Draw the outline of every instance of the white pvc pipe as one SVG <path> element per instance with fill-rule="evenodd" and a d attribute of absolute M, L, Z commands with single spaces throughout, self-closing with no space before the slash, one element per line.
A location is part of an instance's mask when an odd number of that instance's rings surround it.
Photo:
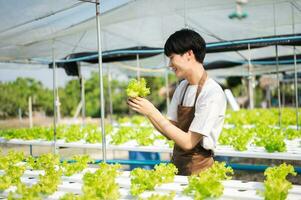
<path fill-rule="evenodd" d="M 278 46 L 276 43 L 275 47 L 276 61 L 277 84 L 277 90 L 278 106 L 278 124 L 281 128 L 282 115 L 281 102 L 281 92 L 280 88 L 279 71 L 279 63 L 278 50 Z M 274 35 L 276 35 L 276 16 L 275 1 L 273 4 L 273 16 L 274 22 L 273 20 L 274 24 Z"/>
<path fill-rule="evenodd" d="M 141 77 L 140 70 L 140 65 L 139 54 L 136 54 L 136 58 L 137 72 L 137 79 L 140 80 L 140 75 Z"/>
<path fill-rule="evenodd" d="M 32 111 L 32 99 L 30 95 L 28 99 L 28 103 L 29 117 L 29 127 L 32 128 L 33 126 Z"/>
<path fill-rule="evenodd" d="M 32 128 L 33 126 L 32 110 L 32 100 L 31 95 L 28 100 L 28 104 L 29 116 L 29 127 Z M 28 146 L 30 147 L 30 155 L 32 156 L 33 155 L 32 150 L 32 145 Z"/>
<path fill-rule="evenodd" d="M 275 45 L 276 61 L 276 65 L 277 81 L 277 90 L 278 106 L 278 124 L 281 128 L 282 117 L 281 100 L 280 82 L 279 77 L 279 64 L 278 49 L 278 45 Z"/>
<path fill-rule="evenodd" d="M 78 64 L 78 68 L 79 78 L 80 86 L 81 100 L 82 108 L 81 106 L 82 122 L 82 127 L 86 126 L 85 125 L 86 111 L 85 94 L 85 80 L 83 76 L 81 69 L 82 71 L 82 69 L 80 65 L 81 64 Z"/>
<path fill-rule="evenodd" d="M 57 129 L 56 131 L 57 125 L 57 96 L 56 87 L 57 89 L 56 82 L 57 82 L 56 75 L 56 67 L 54 51 L 54 42 L 53 40 L 52 49 L 52 55 L 53 73 L 53 104 L 54 108 L 53 119 L 53 133 L 54 137 L 53 138 L 54 143 L 54 147 L 53 151 L 55 155 L 57 152 L 56 141 Z"/>
<path fill-rule="evenodd" d="M 294 84 L 295 94 L 296 110 L 296 124 L 298 131 L 300 127 L 299 126 L 299 122 L 298 124 L 299 119 L 299 115 L 298 110 L 299 110 L 298 105 L 299 107 L 298 92 L 298 84 L 297 67 L 297 63 L 296 59 L 297 61 L 296 54 L 296 46 L 293 46 L 294 56 Z M 294 6 L 291 2 L 292 12 L 292 31 L 294 35 L 295 33 L 295 27 L 294 10 Z"/>
<path fill-rule="evenodd" d="M 248 49 L 249 53 L 248 60 L 248 88 L 249 104 L 249 109 L 254 109 L 254 100 L 253 83 L 253 74 L 252 76 L 253 67 L 251 63 L 251 53 L 250 44 L 248 44 Z"/>
<path fill-rule="evenodd" d="M 81 88 L 81 92 L 82 108 L 82 126 L 85 126 L 86 122 L 85 123 L 86 115 L 86 111 L 85 107 L 86 109 L 85 96 L 85 80 L 83 76 L 80 77 Z"/>
<path fill-rule="evenodd" d="M 98 58 L 99 75 L 100 93 L 100 99 L 101 121 L 102 139 L 102 150 L 103 162 L 106 162 L 106 144 L 105 129 L 105 125 L 104 121 L 105 119 L 104 96 L 103 77 L 102 58 L 101 43 L 101 39 L 100 20 L 100 15 L 99 0 L 96 0 L 96 20 L 97 30 Z"/>

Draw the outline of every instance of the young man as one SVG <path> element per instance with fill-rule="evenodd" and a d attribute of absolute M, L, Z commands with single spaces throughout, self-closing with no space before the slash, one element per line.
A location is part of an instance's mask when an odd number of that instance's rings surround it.
<path fill-rule="evenodd" d="M 165 136 L 175 142 L 173 152 L 172 161 L 179 170 L 179 175 L 185 175 L 198 174 L 200 171 L 209 167 L 213 164 L 213 153 L 220 133 L 223 125 L 226 107 L 226 98 L 222 89 L 213 79 L 209 78 L 203 66 L 203 62 L 206 52 L 206 45 L 204 40 L 197 32 L 187 29 L 183 29 L 176 32 L 169 37 L 165 44 L 164 51 L 166 56 L 170 58 L 170 66 L 175 73 L 177 77 L 183 80 L 175 90 L 166 119 L 147 99 L 138 97 L 129 99 L 128 104 L 130 108 L 144 115 L 151 121 L 155 128 Z"/>

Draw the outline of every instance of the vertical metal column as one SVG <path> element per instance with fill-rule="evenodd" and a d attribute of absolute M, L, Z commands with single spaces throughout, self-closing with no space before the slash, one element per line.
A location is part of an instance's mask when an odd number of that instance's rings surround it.
<path fill-rule="evenodd" d="M 251 63 L 251 53 L 250 44 L 248 44 L 249 55 L 248 60 L 248 88 L 249 104 L 249 109 L 254 109 L 254 100 L 253 83 L 253 77 L 252 70 L 253 72 L 253 67 Z"/>
<path fill-rule="evenodd" d="M 79 76 L 80 86 L 81 95 L 82 109 L 82 113 L 81 111 L 82 117 L 82 127 L 84 127 L 86 123 L 85 121 L 86 115 L 86 111 L 85 96 L 85 80 L 82 73 L 80 65 L 78 65 Z"/>
<path fill-rule="evenodd" d="M 32 128 L 33 126 L 32 111 L 32 98 L 30 95 L 28 99 L 28 104 L 29 118 L 29 127 Z"/>
<path fill-rule="evenodd" d="M 283 78 L 282 87 L 282 92 L 283 90 L 282 99 L 282 108 L 286 107 L 285 106 L 285 91 L 284 93 L 286 85 L 286 84 Z"/>
<path fill-rule="evenodd" d="M 103 77 L 102 58 L 101 43 L 101 39 L 100 20 L 100 15 L 99 0 L 96 0 L 96 5 L 95 3 L 96 9 L 96 20 L 97 30 L 98 58 L 99 75 L 100 93 L 100 103 L 101 117 L 101 121 L 102 139 L 102 150 L 103 162 L 106 162 L 106 144 L 105 129 L 105 125 L 104 121 L 105 119 L 104 100 L 104 96 Z"/>
<path fill-rule="evenodd" d="M 279 61 L 278 50 L 278 46 L 276 43 L 275 47 L 276 61 L 276 67 L 277 73 L 276 71 L 277 79 L 277 90 L 278 106 L 278 124 L 280 128 L 281 126 L 282 117 L 281 100 L 281 92 L 280 88 L 279 71 Z M 274 27 L 274 35 L 276 35 L 276 18 L 275 1 L 273 4 L 273 11 Z"/>
<path fill-rule="evenodd" d="M 281 126 L 282 117 L 281 100 L 281 93 L 280 88 L 279 71 L 279 64 L 278 49 L 278 45 L 275 45 L 276 61 L 276 68 L 277 72 L 276 70 L 277 78 L 277 90 L 278 106 L 278 124 L 280 128 Z"/>
<path fill-rule="evenodd" d="M 299 111 L 298 113 L 299 107 L 298 90 L 298 84 L 297 67 L 296 51 L 296 47 L 294 45 L 293 49 L 294 47 L 294 81 L 295 97 L 295 101 L 296 105 L 295 103 L 296 109 L 296 122 L 297 130 L 301 129 L 300 128 L 299 121 Z"/>
<path fill-rule="evenodd" d="M 137 72 L 137 79 L 140 80 L 140 75 L 141 77 L 140 70 L 140 65 L 139 54 L 136 54 L 136 58 Z"/>
<path fill-rule="evenodd" d="M 85 80 L 83 76 L 82 75 L 80 79 L 81 85 L 81 91 L 82 107 L 82 125 L 85 126 L 86 124 L 85 120 L 86 116 L 86 111 L 85 106 L 86 108 L 85 99 Z"/>
<path fill-rule="evenodd" d="M 59 89 L 57 86 L 56 91 L 56 99 L 57 97 L 56 101 L 57 113 L 57 124 L 59 124 L 61 120 L 60 107 L 61 103 L 60 105 L 59 94 Z"/>
<path fill-rule="evenodd" d="M 294 54 L 294 84 L 295 94 L 296 110 L 296 122 L 297 130 L 301 129 L 300 128 L 299 123 L 299 111 L 298 113 L 299 107 L 298 90 L 298 83 L 297 68 L 297 64 L 296 51 L 296 47 L 294 44 L 293 48 Z M 294 6 L 291 1 L 292 15 L 292 31 L 294 35 L 295 33 L 295 27 L 294 10 Z"/>
<path fill-rule="evenodd" d="M 55 155 L 57 152 L 56 141 L 57 129 L 56 131 L 57 125 L 57 94 L 56 87 L 57 89 L 56 82 L 57 82 L 56 75 L 56 67 L 54 51 L 54 42 L 53 40 L 52 49 L 52 55 L 53 73 L 53 104 L 54 108 L 53 119 L 53 137 L 54 147 L 53 151 Z"/>
<path fill-rule="evenodd" d="M 21 108 L 18 108 L 18 112 L 19 122 L 22 122 L 22 112 Z"/>
<path fill-rule="evenodd" d="M 28 103 L 29 117 L 29 127 L 32 128 L 33 127 L 32 112 L 32 100 L 31 96 L 29 96 Z M 30 154 L 32 157 L 32 145 L 28 146 L 30 147 Z"/>

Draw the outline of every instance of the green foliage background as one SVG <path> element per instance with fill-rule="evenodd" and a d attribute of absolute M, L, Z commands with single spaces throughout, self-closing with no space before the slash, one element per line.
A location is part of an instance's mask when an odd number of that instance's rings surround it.
<path fill-rule="evenodd" d="M 19 78 L 13 82 L 3 83 L 0 82 L 0 89 L 1 93 L 0 98 L 0 118 L 4 119 L 18 116 L 18 109 L 21 108 L 23 117 L 28 115 L 28 99 L 30 95 L 32 97 L 33 107 L 33 111 L 44 111 L 49 116 L 53 116 L 53 90 L 43 86 L 42 83 L 31 78 Z M 64 88 L 59 88 L 58 92 L 61 104 L 60 109 L 62 116 L 73 116 L 80 101 L 80 86 L 78 78 L 68 82 Z M 100 116 L 99 101 L 99 82 L 98 73 L 94 72 L 89 79 L 85 81 L 85 89 L 86 111 L 86 116 L 96 117 Z M 113 110 L 114 114 L 128 114 L 129 110 L 127 104 L 127 100 L 126 89 L 128 82 L 121 82 L 117 80 L 112 80 L 111 83 Z M 166 109 L 164 98 L 159 96 L 158 92 L 160 88 L 165 86 L 164 79 L 163 77 L 144 77 L 147 82 L 147 87 L 151 87 L 151 94 L 147 98 L 157 107 L 161 110 Z M 108 79 L 105 75 L 104 80 L 105 113 L 109 113 L 109 107 Z M 174 75 L 170 75 L 171 81 L 175 81 L 176 79 Z"/>

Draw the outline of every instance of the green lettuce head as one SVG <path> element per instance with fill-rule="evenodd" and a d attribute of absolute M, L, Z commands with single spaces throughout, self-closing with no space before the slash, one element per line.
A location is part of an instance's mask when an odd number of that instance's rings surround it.
<path fill-rule="evenodd" d="M 126 90 L 128 97 L 144 97 L 150 94 L 150 88 L 147 88 L 146 85 L 146 80 L 143 78 L 139 79 L 141 80 L 131 79 Z"/>

